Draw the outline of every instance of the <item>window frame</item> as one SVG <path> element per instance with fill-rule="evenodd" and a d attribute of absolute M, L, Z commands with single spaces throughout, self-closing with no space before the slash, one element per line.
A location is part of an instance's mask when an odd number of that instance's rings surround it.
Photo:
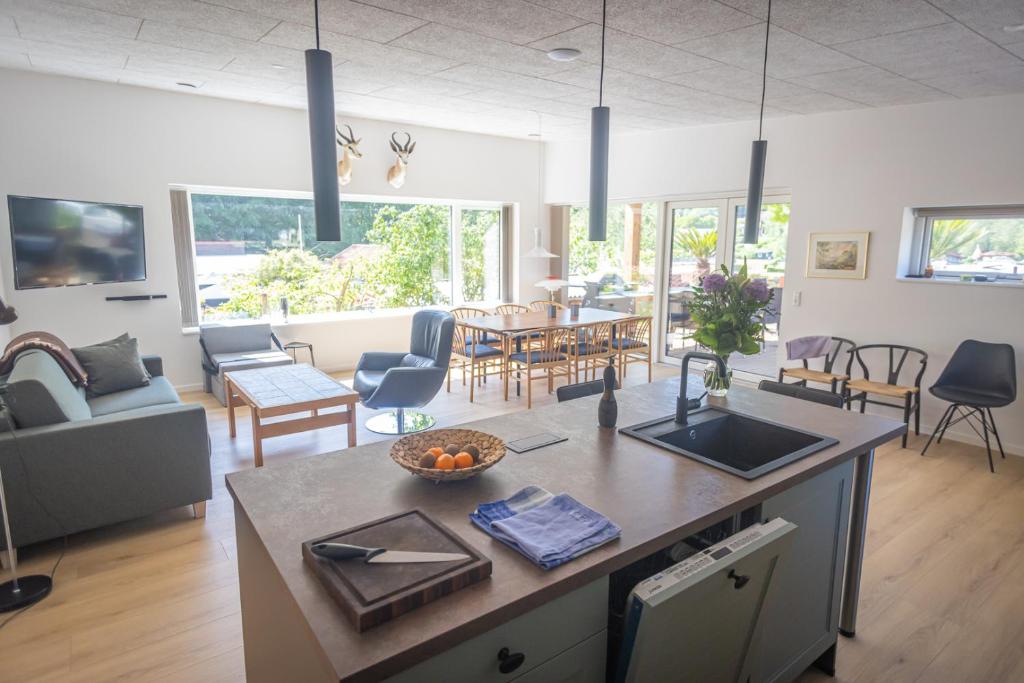
<path fill-rule="evenodd" d="M 516 220 L 513 202 L 352 194 L 342 195 L 341 203 L 407 204 L 445 206 L 450 210 L 449 256 L 451 285 L 451 307 L 464 306 L 489 307 L 508 301 L 511 260 L 509 236 L 514 232 L 508 220 Z M 187 216 L 172 216 L 175 232 L 176 273 L 181 297 L 181 316 L 183 333 L 195 330 L 203 321 L 195 278 L 196 248 L 192 204 L 193 194 L 251 197 L 274 199 L 298 199 L 313 200 L 313 192 L 188 185 L 170 185 L 172 209 L 175 205 L 175 194 L 184 192 L 187 203 Z M 498 277 L 499 300 L 494 301 L 469 301 L 463 299 L 461 277 L 462 273 L 461 252 L 462 211 L 468 209 L 497 210 L 499 222 L 498 255 L 500 267 Z M 364 317 L 368 314 L 390 313 L 403 314 L 436 306 L 368 309 L 296 315 L 289 316 L 289 324 L 315 324 Z M 191 284 L 184 282 L 183 278 L 190 278 Z M 190 268 L 180 267 L 187 262 Z M 187 226 L 181 221 L 187 217 Z"/>
<path fill-rule="evenodd" d="M 1003 205 L 997 206 L 939 207 L 913 209 L 913 223 L 907 272 L 901 277 L 929 282 L 974 284 L 979 285 L 1016 285 L 1024 282 L 1024 271 L 1015 274 L 999 273 L 983 270 L 940 271 L 935 269 L 930 279 L 923 276 L 931 262 L 931 242 L 934 221 L 959 219 L 974 220 L 1024 219 L 1024 205 Z M 960 276 L 984 276 L 991 279 L 984 281 L 962 280 Z"/>

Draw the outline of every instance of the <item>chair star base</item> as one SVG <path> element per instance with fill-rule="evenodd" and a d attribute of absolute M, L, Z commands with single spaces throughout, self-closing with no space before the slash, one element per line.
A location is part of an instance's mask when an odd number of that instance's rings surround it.
<path fill-rule="evenodd" d="M 415 433 L 429 429 L 436 424 L 436 419 L 432 416 L 418 411 L 401 409 L 397 409 L 370 418 L 365 424 L 367 429 L 376 433 L 393 435 Z"/>

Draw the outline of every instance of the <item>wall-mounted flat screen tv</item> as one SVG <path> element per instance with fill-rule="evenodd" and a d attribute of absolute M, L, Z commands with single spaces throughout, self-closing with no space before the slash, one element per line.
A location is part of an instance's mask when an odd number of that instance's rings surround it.
<path fill-rule="evenodd" d="M 9 195 L 8 199 L 16 289 L 23 289 L 135 281 L 146 280 L 146 270 L 142 206 L 137 206 Z"/>

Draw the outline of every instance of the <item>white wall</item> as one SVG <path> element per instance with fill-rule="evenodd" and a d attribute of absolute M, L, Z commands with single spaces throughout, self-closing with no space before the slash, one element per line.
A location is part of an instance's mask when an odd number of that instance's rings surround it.
<path fill-rule="evenodd" d="M 144 352 L 164 355 L 166 375 L 178 386 L 197 386 L 201 381 L 197 337 L 182 334 L 170 217 L 169 186 L 173 184 L 307 191 L 311 189 L 307 116 L 301 111 L 105 83 L 0 69 L 0 193 L 139 204 L 144 206 L 148 279 L 139 283 L 18 291 L 14 290 L 7 210 L 0 211 L 0 266 L 8 303 L 17 307 L 20 318 L 11 333 L 46 329 L 73 346 L 101 341 L 127 331 L 139 337 Z M 343 118 L 363 140 L 353 179 L 345 190 L 355 194 L 513 202 L 519 204 L 521 225 L 514 238 L 523 250 L 533 247 L 533 228 L 538 218 L 538 142 Z M 362 351 L 407 349 L 410 316 L 384 313 L 327 323 L 283 326 L 277 330 L 283 341 L 299 339 L 314 343 L 319 366 L 329 369 L 352 368 Z M 386 183 L 386 169 L 394 160 L 386 142 L 394 129 L 409 129 L 417 143 L 405 186 L 398 193 Z M 516 262 L 513 284 L 514 297 L 529 300 L 544 295 L 531 284 L 545 275 L 546 262 Z M 168 300 L 147 302 L 105 302 L 106 295 L 167 293 Z"/>
<path fill-rule="evenodd" d="M 783 336 L 789 338 L 810 334 L 832 334 L 851 338 L 860 343 L 889 342 L 921 347 L 929 353 L 929 367 L 922 386 L 931 385 L 960 341 L 969 338 L 1014 344 L 1018 355 L 1018 373 L 1024 372 L 1024 289 L 897 282 L 895 275 L 900 231 L 905 207 L 1024 203 L 1024 97 L 1013 96 L 767 120 L 768 157 L 766 187 L 792 191 L 792 207 L 783 308 Z M 610 197 L 617 199 L 692 197 L 724 191 L 744 191 L 756 121 L 613 138 L 610 156 Z M 868 274 L 866 281 L 807 279 L 804 273 L 809 232 L 871 231 Z M 546 162 L 545 201 L 549 203 L 587 202 L 588 147 L 586 141 L 549 143 Z M 1005 446 L 1024 455 L 1024 401 L 995 413 Z M 925 394 L 921 429 L 937 422 L 946 404 Z M 803 304 L 795 308 L 791 296 L 802 290 Z"/>

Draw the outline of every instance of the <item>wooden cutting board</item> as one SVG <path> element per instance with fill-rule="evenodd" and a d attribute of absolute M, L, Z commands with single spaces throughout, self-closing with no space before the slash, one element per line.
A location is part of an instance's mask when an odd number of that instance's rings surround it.
<path fill-rule="evenodd" d="M 490 576 L 492 569 L 491 561 L 443 525 L 430 519 L 417 509 L 373 521 L 356 527 L 307 541 L 302 544 L 302 557 L 359 632 L 364 631 Z M 392 550 L 461 553 L 469 556 L 467 560 L 453 562 L 388 564 L 384 563 L 366 563 L 360 560 L 331 561 L 314 555 L 309 547 L 320 542 L 333 542 Z"/>

